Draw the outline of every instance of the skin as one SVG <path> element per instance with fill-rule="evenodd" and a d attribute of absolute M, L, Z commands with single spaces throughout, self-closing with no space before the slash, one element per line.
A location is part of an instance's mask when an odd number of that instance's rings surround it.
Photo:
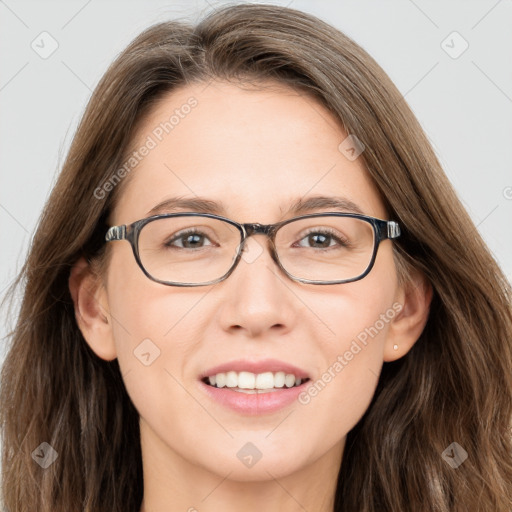
<path fill-rule="evenodd" d="M 251 511 L 332 510 L 337 477 L 347 435 L 369 407 L 383 363 L 400 358 L 411 349 L 426 324 L 432 291 L 421 274 L 412 276 L 412 286 L 399 287 L 389 239 L 381 243 L 373 269 L 364 279 L 348 284 L 321 286 L 293 282 L 280 271 L 266 249 L 265 235 L 255 235 L 247 243 L 247 256 L 228 279 L 215 285 L 193 288 L 169 287 L 149 280 L 137 266 L 128 241 L 111 243 L 112 258 L 105 276 L 97 280 L 83 259 L 75 264 L 69 284 L 75 304 L 77 321 L 86 340 L 98 356 L 107 360 L 118 358 L 127 390 L 139 413 L 144 474 L 144 500 L 141 512 L 239 510 Z M 337 148 L 347 135 L 336 120 L 321 104 L 282 85 L 259 91 L 221 82 L 183 86 L 164 97 L 139 127 L 134 146 L 140 147 L 154 128 L 193 95 L 199 103 L 134 169 L 110 218 L 111 225 L 127 224 L 148 216 L 148 211 L 167 196 L 204 196 L 225 203 L 227 217 L 240 222 L 274 223 L 282 219 L 281 213 L 294 199 L 316 195 L 343 195 L 358 204 L 366 214 L 384 219 L 389 218 L 360 157 L 351 162 Z M 276 358 L 306 369 L 314 383 L 346 352 L 357 335 L 391 309 L 394 303 L 402 308 L 322 390 L 306 404 L 296 402 L 278 412 L 248 417 L 211 401 L 200 388 L 198 376 L 205 369 L 235 358 Z M 160 356 L 146 367 L 134 356 L 133 351 L 147 337 L 160 349 Z M 249 469 L 235 455 L 249 441 L 263 454 L 260 460 Z"/>

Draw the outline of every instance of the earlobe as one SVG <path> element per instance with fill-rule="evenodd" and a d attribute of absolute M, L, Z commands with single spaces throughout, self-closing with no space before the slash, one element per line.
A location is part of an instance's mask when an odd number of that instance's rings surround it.
<path fill-rule="evenodd" d="M 92 270 L 90 265 L 84 258 L 80 258 L 73 266 L 70 273 L 68 284 L 72 299 L 74 304 L 75 316 L 78 326 L 90 348 L 102 359 L 110 361 L 117 357 L 113 335 L 111 319 L 108 308 L 107 294 L 103 284 L 97 274 Z"/>
<path fill-rule="evenodd" d="M 418 339 L 423 331 L 428 319 L 433 292 L 432 286 L 425 276 L 418 271 L 411 280 L 400 289 L 398 294 L 397 301 L 402 307 L 390 324 L 384 350 L 384 361 L 388 362 L 396 360 L 402 357 L 411 349 Z"/>

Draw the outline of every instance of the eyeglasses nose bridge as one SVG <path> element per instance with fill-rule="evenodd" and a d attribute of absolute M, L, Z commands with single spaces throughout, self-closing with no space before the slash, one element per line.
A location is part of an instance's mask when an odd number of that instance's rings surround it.
<path fill-rule="evenodd" d="M 279 261 L 277 260 L 277 256 L 274 251 L 274 243 L 272 239 L 273 237 L 272 235 L 275 229 L 275 225 L 268 225 L 256 223 L 246 223 L 241 225 L 243 233 L 243 240 L 242 244 L 244 248 L 247 240 L 250 236 L 257 234 L 262 234 L 266 235 L 269 243 L 268 247 L 270 251 L 271 256 L 275 263 L 279 265 Z M 264 252 L 264 248 L 262 245 L 262 249 Z"/>
<path fill-rule="evenodd" d="M 256 223 L 247 223 L 242 225 L 244 233 L 244 238 L 248 238 L 254 234 L 263 234 L 270 235 L 274 226 L 272 225 L 267 225 Z"/>

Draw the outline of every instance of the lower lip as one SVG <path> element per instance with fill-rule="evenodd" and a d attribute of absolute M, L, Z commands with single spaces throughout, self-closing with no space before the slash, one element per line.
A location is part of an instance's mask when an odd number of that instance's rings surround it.
<path fill-rule="evenodd" d="M 250 394 L 234 391 L 227 387 L 219 388 L 212 386 L 200 381 L 201 386 L 209 397 L 219 403 L 240 413 L 251 415 L 257 415 L 274 412 L 284 408 L 294 402 L 310 381 L 308 380 L 300 385 L 289 388 L 280 388 L 276 391 L 261 393 Z"/>

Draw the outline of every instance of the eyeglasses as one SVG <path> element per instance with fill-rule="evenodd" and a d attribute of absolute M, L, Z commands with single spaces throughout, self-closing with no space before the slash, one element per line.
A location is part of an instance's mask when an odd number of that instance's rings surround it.
<path fill-rule="evenodd" d="M 398 223 L 358 214 L 332 212 L 309 214 L 269 225 L 249 223 L 241 224 L 229 219 L 212 214 L 194 213 L 172 213 L 152 216 L 130 224 L 110 227 L 105 236 L 105 242 L 124 240 L 130 242 L 134 256 L 140 268 L 149 279 L 165 285 L 176 286 L 201 286 L 215 284 L 227 278 L 235 269 L 241 258 L 247 238 L 255 234 L 264 234 L 268 236 L 272 259 L 289 278 L 295 281 L 312 284 L 340 284 L 359 280 L 366 276 L 373 267 L 380 241 L 387 239 L 395 239 L 401 235 Z"/>

